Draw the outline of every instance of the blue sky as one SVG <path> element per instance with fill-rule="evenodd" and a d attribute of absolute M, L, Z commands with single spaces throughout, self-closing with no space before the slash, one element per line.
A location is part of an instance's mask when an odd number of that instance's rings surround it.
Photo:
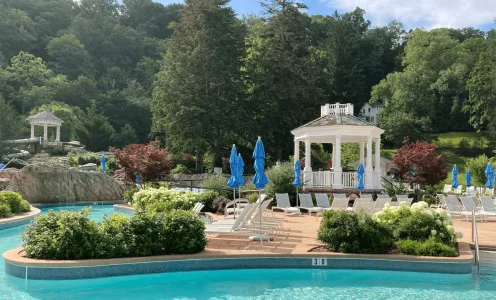
<path fill-rule="evenodd" d="M 496 27 L 494 20 L 496 16 L 496 0 L 299 0 L 307 5 L 309 14 L 331 14 L 336 10 L 343 12 L 351 11 L 358 6 L 366 10 L 367 18 L 372 21 L 372 26 L 380 26 L 385 25 L 392 20 L 397 20 L 403 23 L 406 29 L 419 27 L 423 27 L 427 29 L 439 27 L 451 27 L 455 28 L 472 27 L 488 30 Z M 239 15 L 254 13 L 259 14 L 261 11 L 260 4 L 261 0 L 231 0 L 231 5 Z M 182 3 L 182 0 L 154 0 L 163 4 L 176 3 Z"/>

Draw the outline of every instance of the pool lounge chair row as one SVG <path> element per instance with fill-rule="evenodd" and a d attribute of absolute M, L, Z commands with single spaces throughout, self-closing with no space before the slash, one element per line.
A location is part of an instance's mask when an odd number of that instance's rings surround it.
<path fill-rule="evenodd" d="M 332 204 L 329 204 L 329 199 L 327 194 L 320 193 L 316 193 L 315 198 L 318 206 L 314 206 L 311 194 L 298 194 L 300 205 L 296 207 L 291 207 L 288 194 L 276 194 L 276 198 L 277 206 L 273 207 L 272 210 L 281 210 L 286 213 L 299 214 L 301 210 L 306 211 L 310 214 L 314 212 L 317 213 L 326 210 L 342 210 L 358 212 L 362 210 L 370 214 L 382 210 L 387 203 L 391 205 L 399 205 L 399 201 L 392 202 L 390 197 L 386 195 L 378 195 L 377 201 L 373 201 L 371 195 L 362 195 L 362 197 L 355 199 L 353 207 L 349 207 L 349 198 L 344 194 L 333 194 L 333 199 Z M 409 198 L 405 195 L 397 195 L 398 200 L 402 201 L 406 201 L 408 206 L 410 206 L 413 199 Z"/>
<path fill-rule="evenodd" d="M 496 217 L 496 207 L 494 201 L 491 196 L 481 196 L 478 198 L 474 196 L 464 196 L 459 198 L 454 195 L 445 196 L 441 194 L 437 196 L 441 199 L 441 207 L 445 208 L 450 214 L 455 215 L 465 216 L 467 221 L 471 215 L 474 210 L 476 215 L 476 216 L 481 218 L 481 220 L 487 219 L 489 217 Z"/>

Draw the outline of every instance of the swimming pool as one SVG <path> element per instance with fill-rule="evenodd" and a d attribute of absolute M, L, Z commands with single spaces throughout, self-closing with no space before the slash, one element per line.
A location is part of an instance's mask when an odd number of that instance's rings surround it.
<path fill-rule="evenodd" d="M 56 281 L 36 280 L 23 280 L 5 275 L 3 259 L 0 263 L 0 299 L 89 299 L 226 299 L 410 299 L 496 299 L 496 253 L 484 252 L 480 276 L 475 273 L 462 275 L 381 271 L 293 269 L 201 271 L 128 276 L 93 279 Z M 23 225 L 15 228 L 0 231 L 0 252 L 20 246 L 19 234 L 23 231 Z M 105 214 L 113 213 L 112 205 L 94 206 L 90 218 L 100 221 Z M 51 207 L 55 210 L 68 209 L 80 209 L 80 207 Z M 47 208 L 43 208 L 41 213 L 46 213 Z"/>

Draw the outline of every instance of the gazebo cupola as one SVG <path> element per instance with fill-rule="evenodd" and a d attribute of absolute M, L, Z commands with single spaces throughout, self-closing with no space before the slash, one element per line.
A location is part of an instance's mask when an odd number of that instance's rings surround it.
<path fill-rule="evenodd" d="M 359 143 L 360 147 L 360 162 L 364 164 L 365 170 L 365 190 L 378 190 L 382 189 L 381 182 L 380 151 L 381 135 L 385 131 L 353 115 L 353 104 L 327 104 L 321 107 L 321 117 L 291 131 L 294 136 L 295 145 L 294 154 L 295 160 L 299 158 L 300 146 L 300 142 L 305 142 L 304 188 L 324 188 L 333 190 L 346 189 L 352 189 L 356 187 L 355 172 L 343 172 L 341 161 L 341 145 L 344 143 Z M 333 169 L 321 171 L 313 171 L 311 167 L 311 143 L 329 143 L 333 145 Z M 373 166 L 373 155 L 375 156 L 376 167 Z M 373 147 L 375 142 L 375 154 Z"/>
<path fill-rule="evenodd" d="M 48 127 L 56 127 L 56 134 L 55 141 L 58 146 L 60 143 L 60 128 L 63 122 L 64 121 L 54 115 L 50 111 L 45 110 L 35 115 L 29 116 L 27 120 L 31 126 L 31 138 L 34 138 L 35 133 L 34 130 L 35 126 L 43 126 L 44 129 L 43 134 L 43 145 L 45 148 L 48 144 Z"/>

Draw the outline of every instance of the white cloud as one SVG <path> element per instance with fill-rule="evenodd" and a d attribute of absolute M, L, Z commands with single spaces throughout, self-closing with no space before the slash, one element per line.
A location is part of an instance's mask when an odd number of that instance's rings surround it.
<path fill-rule="evenodd" d="M 369 19 L 377 26 L 384 25 L 394 19 L 403 23 L 407 29 L 415 27 L 423 27 L 427 29 L 442 27 L 451 27 L 455 28 L 472 27 L 493 23 L 496 13 L 496 0 L 320 0 L 329 6 L 340 11 L 350 11 L 356 8 L 357 6 L 365 10 Z"/>

